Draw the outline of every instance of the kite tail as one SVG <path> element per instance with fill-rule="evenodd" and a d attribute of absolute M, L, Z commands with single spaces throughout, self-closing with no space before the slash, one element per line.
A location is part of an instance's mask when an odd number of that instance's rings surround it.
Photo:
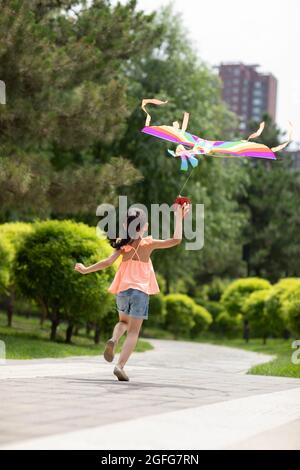
<path fill-rule="evenodd" d="M 289 128 L 288 137 L 288 141 L 276 147 L 271 148 L 271 149 L 274 153 L 282 150 L 288 146 L 291 142 L 293 138 L 293 126 L 291 122 L 289 120 Z"/>
<path fill-rule="evenodd" d="M 198 159 L 193 156 L 192 155 L 189 159 L 190 162 L 193 168 L 197 167 L 199 162 Z"/>
<path fill-rule="evenodd" d="M 163 101 L 156 99 L 143 99 L 142 102 L 141 107 L 142 109 L 146 114 L 147 115 L 145 125 L 147 127 L 149 126 L 151 121 L 151 117 L 149 113 L 148 113 L 146 109 L 146 105 L 150 104 L 159 105 L 165 104 L 169 101 Z"/>
<path fill-rule="evenodd" d="M 249 136 L 247 140 L 248 142 L 251 139 L 253 139 L 260 136 L 262 133 L 265 127 L 265 122 L 261 122 L 258 130 L 254 133 Z"/>
<path fill-rule="evenodd" d="M 188 161 L 186 156 L 181 156 L 181 170 L 183 171 L 187 171 L 188 169 Z"/>

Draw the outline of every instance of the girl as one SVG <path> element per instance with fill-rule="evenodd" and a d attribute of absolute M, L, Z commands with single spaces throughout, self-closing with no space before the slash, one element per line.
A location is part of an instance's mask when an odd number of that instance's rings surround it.
<path fill-rule="evenodd" d="M 122 255 L 122 262 L 108 291 L 116 295 L 116 302 L 119 315 L 119 321 L 114 328 L 112 338 L 107 341 L 103 357 L 109 362 L 113 362 L 115 348 L 122 335 L 127 331 L 127 336 L 122 348 L 118 362 L 113 372 L 120 381 L 129 381 L 129 376 L 124 372 L 124 367 L 133 351 L 136 345 L 143 320 L 148 318 L 149 295 L 157 294 L 159 290 L 150 256 L 154 250 L 173 247 L 181 243 L 182 237 L 182 220 L 187 214 L 190 206 L 186 204 L 183 206 L 177 205 L 175 212 L 175 228 L 173 237 L 165 240 L 156 240 L 149 236 L 143 238 L 143 234 L 147 231 L 148 225 L 145 215 L 140 209 L 131 209 L 128 213 L 125 227 L 127 234 L 126 238 L 114 240 L 112 244 L 115 249 L 114 253 L 108 258 L 88 267 L 80 263 L 76 263 L 75 270 L 82 274 L 92 273 L 110 266 Z"/>

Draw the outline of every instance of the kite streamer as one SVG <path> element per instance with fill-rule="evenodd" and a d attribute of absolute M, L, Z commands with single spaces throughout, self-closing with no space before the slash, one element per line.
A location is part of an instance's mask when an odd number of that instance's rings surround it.
<path fill-rule="evenodd" d="M 147 116 L 145 126 L 149 126 L 150 124 L 151 118 L 150 114 L 146 111 L 146 105 L 149 104 L 160 105 L 165 104 L 169 101 L 163 101 L 156 99 L 143 99 L 141 107 L 146 114 Z"/>

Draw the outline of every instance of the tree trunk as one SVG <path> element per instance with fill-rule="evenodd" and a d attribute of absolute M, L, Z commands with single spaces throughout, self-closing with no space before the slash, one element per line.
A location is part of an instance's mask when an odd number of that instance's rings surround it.
<path fill-rule="evenodd" d="M 91 330 L 91 326 L 89 322 L 87 323 L 86 324 L 86 335 L 89 336 Z"/>
<path fill-rule="evenodd" d="M 263 345 L 266 345 L 267 343 L 267 337 L 264 336 L 263 339 Z"/>
<path fill-rule="evenodd" d="M 97 324 L 95 327 L 94 343 L 97 345 L 99 344 L 100 340 L 100 328 Z"/>
<path fill-rule="evenodd" d="M 67 344 L 71 344 L 71 342 L 73 331 L 73 326 L 74 328 L 73 324 L 69 324 L 66 331 L 66 336 L 65 343 Z"/>
<path fill-rule="evenodd" d="M 74 330 L 74 335 L 77 336 L 78 336 L 79 332 L 79 328 L 77 325 Z"/>
<path fill-rule="evenodd" d="M 12 293 L 8 298 L 7 303 L 7 325 L 8 327 L 12 327 L 12 322 L 14 307 L 14 297 Z"/>
<path fill-rule="evenodd" d="M 47 318 L 48 316 L 48 312 L 47 308 L 44 304 L 43 302 L 40 302 L 42 312 L 41 310 L 40 325 L 42 328 L 44 324 L 44 322 Z"/>
<path fill-rule="evenodd" d="M 55 319 L 51 321 L 51 330 L 50 339 L 51 341 L 55 341 L 56 340 L 56 336 L 57 328 L 59 324 L 59 320 Z"/>

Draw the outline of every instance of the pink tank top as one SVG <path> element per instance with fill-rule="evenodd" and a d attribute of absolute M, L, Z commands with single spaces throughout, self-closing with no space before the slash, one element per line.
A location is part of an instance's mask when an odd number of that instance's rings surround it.
<path fill-rule="evenodd" d="M 123 260 L 120 265 L 113 281 L 108 290 L 114 294 L 124 291 L 130 288 L 136 289 L 146 293 L 149 295 L 157 294 L 159 291 L 159 287 L 156 278 L 151 259 L 145 262 L 131 258 L 125 261 Z M 133 250 L 138 257 L 137 249 L 129 245 L 128 244 L 120 249 L 124 253 Z M 141 240 L 139 247 L 147 244 L 151 244 L 152 240 L 152 237 L 146 237 Z"/>

